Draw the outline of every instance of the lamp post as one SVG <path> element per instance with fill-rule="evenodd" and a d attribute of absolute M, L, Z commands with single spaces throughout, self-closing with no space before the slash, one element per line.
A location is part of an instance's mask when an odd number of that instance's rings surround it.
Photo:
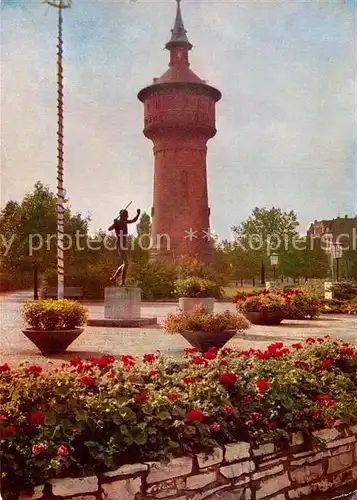
<path fill-rule="evenodd" d="M 280 257 L 276 254 L 271 254 L 270 257 L 270 261 L 272 268 L 273 266 L 273 271 L 274 281 L 275 283 L 276 275 L 276 268 L 278 264 L 279 258 Z"/>
<path fill-rule="evenodd" d="M 331 248 L 331 250 L 332 258 L 336 260 L 336 282 L 339 282 L 340 266 L 339 264 L 343 254 L 343 246 L 339 243 L 335 242 L 337 243 L 332 243 Z"/>

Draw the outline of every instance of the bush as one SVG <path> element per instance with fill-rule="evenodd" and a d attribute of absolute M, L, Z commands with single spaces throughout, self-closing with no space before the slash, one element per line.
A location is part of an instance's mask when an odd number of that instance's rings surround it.
<path fill-rule="evenodd" d="M 323 311 L 324 313 L 337 314 L 341 314 L 345 313 L 345 311 L 346 301 L 333 299 L 327 299 L 323 301 Z"/>
<path fill-rule="evenodd" d="M 215 283 L 213 281 L 195 276 L 196 277 L 192 277 L 176 280 L 175 283 L 175 293 L 177 297 L 208 298 L 206 297 L 221 298 L 222 296 L 222 289 Z"/>
<path fill-rule="evenodd" d="M 77 302 L 68 300 L 38 300 L 40 301 L 28 302 L 23 305 L 22 313 L 25 320 L 31 328 L 38 330 L 71 330 L 75 328 L 86 324 L 87 316 L 87 309 Z"/>
<path fill-rule="evenodd" d="M 300 290 L 294 290 L 289 292 L 285 296 L 287 307 L 286 318 L 293 319 L 302 319 L 309 318 L 311 319 L 317 317 L 321 312 L 323 308 L 322 301 L 315 295 L 311 293 Z"/>
<path fill-rule="evenodd" d="M 43 372 L 40 367 L 25 365 L 12 371 L 6 364 L 0 366 L 0 396 L 2 404 L 0 424 L 2 492 L 43 483 L 50 478 L 96 474 L 131 462 L 165 460 L 172 457 L 205 451 L 228 442 L 287 438 L 292 432 L 301 431 L 310 436 L 313 430 L 330 427 L 338 420 L 348 423 L 357 421 L 357 350 L 345 344 L 324 339 L 307 338 L 305 346 L 294 344 L 290 350 L 281 342 L 270 345 L 265 351 L 251 349 L 237 352 L 228 348 L 198 356 L 192 348 L 186 349 L 186 357 L 178 360 L 149 353 L 144 355 L 141 363 L 130 356 L 122 356 L 118 362 L 111 356 L 87 360 L 75 358 L 55 370 Z"/>
<path fill-rule="evenodd" d="M 357 297 L 354 298 L 346 303 L 345 302 L 344 312 L 348 313 L 349 314 L 357 314 Z"/>
<path fill-rule="evenodd" d="M 356 295 L 357 297 L 357 281 L 349 280 L 351 281 L 347 281 L 333 284 L 331 288 L 335 298 L 338 300 L 346 300 L 353 299 Z"/>
<path fill-rule="evenodd" d="M 148 263 L 143 265 L 133 263 L 133 264 L 129 266 L 128 283 L 129 285 L 141 288 L 142 298 L 146 300 L 171 299 L 175 297 L 174 287 L 174 283 L 177 278 L 177 269 L 173 263 L 162 261 L 157 261 Z"/>
<path fill-rule="evenodd" d="M 181 311 L 177 313 L 172 313 L 167 316 L 164 321 L 164 330 L 168 333 L 180 333 L 186 331 L 207 331 L 220 332 L 230 330 L 242 331 L 247 330 L 250 326 L 249 322 L 242 314 L 234 314 L 228 311 L 221 313 L 207 313 L 204 308 L 204 307 L 200 306 L 192 311 L 187 312 Z"/>

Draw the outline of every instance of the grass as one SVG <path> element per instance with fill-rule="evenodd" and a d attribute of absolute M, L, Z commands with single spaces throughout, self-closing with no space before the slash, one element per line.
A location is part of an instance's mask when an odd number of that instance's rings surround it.
<path fill-rule="evenodd" d="M 224 294 L 226 298 L 230 298 L 234 297 L 237 293 L 238 292 L 245 292 L 250 293 L 256 290 L 260 290 L 265 288 L 257 284 L 257 286 L 253 287 L 246 287 L 248 286 L 242 287 L 230 287 L 232 286 L 227 287 L 223 287 Z"/>

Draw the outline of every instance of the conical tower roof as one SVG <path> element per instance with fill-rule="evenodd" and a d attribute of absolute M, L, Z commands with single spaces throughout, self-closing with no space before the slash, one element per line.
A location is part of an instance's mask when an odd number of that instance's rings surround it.
<path fill-rule="evenodd" d="M 166 44 L 165 48 L 169 50 L 175 46 L 186 46 L 190 50 L 193 46 L 189 41 L 187 36 L 187 32 L 185 29 L 184 25 L 180 6 L 181 0 L 177 0 L 177 7 L 176 16 L 175 20 L 174 27 L 171 31 L 172 35 L 170 41 Z"/>

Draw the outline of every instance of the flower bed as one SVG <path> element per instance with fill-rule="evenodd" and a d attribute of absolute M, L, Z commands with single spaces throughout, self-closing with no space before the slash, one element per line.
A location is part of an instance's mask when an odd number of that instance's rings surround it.
<path fill-rule="evenodd" d="M 297 319 L 314 318 L 318 316 L 322 310 L 322 302 L 315 294 L 297 289 L 293 289 L 283 293 L 277 292 L 271 292 L 267 290 L 251 293 L 241 293 L 234 297 L 233 302 L 237 304 L 237 310 L 242 313 L 260 310 L 276 310 L 278 309 L 284 313 L 285 318 L 290 319 Z"/>
<path fill-rule="evenodd" d="M 160 461 L 206 451 L 223 444 L 245 441 L 260 443 L 273 440 L 280 449 L 288 442 L 292 433 L 300 430 L 309 440 L 315 430 L 332 427 L 337 419 L 349 424 L 357 420 L 357 350 L 349 345 L 326 338 L 308 339 L 304 345 L 294 344 L 290 350 L 281 343 L 272 344 L 265 351 L 257 350 L 236 351 L 226 348 L 217 353 L 214 349 L 200 356 L 191 348 L 187 348 L 183 360 L 162 357 L 157 353 L 144 355 L 140 362 L 130 356 L 123 356 L 116 362 L 112 356 L 86 360 L 76 358 L 54 370 L 46 372 L 37 366 L 25 366 L 12 370 L 5 364 L 0 366 L 1 416 L 1 467 L 3 492 L 40 484 L 52 478 L 97 475 L 125 464 L 156 460 Z"/>

